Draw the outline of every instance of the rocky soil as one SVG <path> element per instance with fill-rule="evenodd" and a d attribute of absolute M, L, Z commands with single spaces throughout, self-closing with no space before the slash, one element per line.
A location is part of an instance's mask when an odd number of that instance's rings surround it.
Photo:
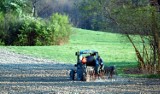
<path fill-rule="evenodd" d="M 74 66 L 72 65 L 53 61 L 29 56 L 8 51 L 8 50 L 0 48 L 0 93 L 3 94 L 160 94 L 160 79 L 137 78 L 123 78 L 119 76 L 114 76 L 113 79 L 98 79 L 94 81 L 87 82 L 75 81 L 71 81 L 68 74 L 69 70 Z"/>

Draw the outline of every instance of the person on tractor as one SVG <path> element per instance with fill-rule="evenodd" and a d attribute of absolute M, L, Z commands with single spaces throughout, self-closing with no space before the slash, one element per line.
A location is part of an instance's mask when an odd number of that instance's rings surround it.
<path fill-rule="evenodd" d="M 97 59 L 97 60 L 99 63 L 99 67 L 100 71 L 104 70 L 104 64 L 102 59 L 99 55 Z"/>
<path fill-rule="evenodd" d="M 86 64 L 87 62 L 87 61 L 86 57 L 82 57 L 82 61 L 81 59 L 82 64 Z"/>
<path fill-rule="evenodd" d="M 87 62 L 87 66 L 95 66 L 96 62 L 95 57 L 94 58 L 95 54 L 91 54 L 85 57 Z"/>

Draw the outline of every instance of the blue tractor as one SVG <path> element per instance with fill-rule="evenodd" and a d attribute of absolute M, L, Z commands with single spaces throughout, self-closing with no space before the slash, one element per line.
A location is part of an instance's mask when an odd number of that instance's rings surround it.
<path fill-rule="evenodd" d="M 71 69 L 70 74 L 70 78 L 71 80 L 86 81 L 90 80 L 92 76 L 96 76 L 94 75 L 99 73 L 99 62 L 97 58 L 99 57 L 97 56 L 99 56 L 97 51 L 91 50 L 79 50 L 81 51 L 77 51 L 75 54 L 77 57 L 77 63 L 75 65 L 75 69 Z"/>

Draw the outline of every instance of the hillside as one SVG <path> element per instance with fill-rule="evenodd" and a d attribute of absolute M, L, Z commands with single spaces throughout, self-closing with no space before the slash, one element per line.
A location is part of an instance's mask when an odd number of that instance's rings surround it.
<path fill-rule="evenodd" d="M 136 63 L 134 50 L 130 43 L 129 43 L 125 37 L 120 34 L 112 33 L 101 32 L 95 31 L 85 30 L 81 29 L 73 28 L 72 35 L 70 36 L 70 40 L 68 44 L 63 45 L 59 46 L 60 45 L 52 46 L 12 46 L 6 47 L 9 49 L 18 53 L 28 54 L 29 55 L 43 58 L 50 59 L 61 62 L 71 63 L 75 63 L 76 61 L 75 52 L 79 50 L 88 49 L 90 49 L 97 50 L 100 54 L 106 64 L 109 64 L 119 66 L 130 66 L 134 65 L 134 67 Z"/>

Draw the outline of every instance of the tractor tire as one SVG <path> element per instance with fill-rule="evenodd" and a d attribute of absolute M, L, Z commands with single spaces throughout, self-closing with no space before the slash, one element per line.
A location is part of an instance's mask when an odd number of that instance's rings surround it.
<path fill-rule="evenodd" d="M 70 78 L 71 80 L 75 80 L 75 70 L 72 69 L 70 72 Z"/>
<path fill-rule="evenodd" d="M 77 69 L 77 79 L 78 81 L 82 81 L 83 79 L 83 73 L 82 69 Z"/>
<path fill-rule="evenodd" d="M 82 81 L 87 81 L 87 76 L 84 72 L 83 74 L 83 78 Z"/>

